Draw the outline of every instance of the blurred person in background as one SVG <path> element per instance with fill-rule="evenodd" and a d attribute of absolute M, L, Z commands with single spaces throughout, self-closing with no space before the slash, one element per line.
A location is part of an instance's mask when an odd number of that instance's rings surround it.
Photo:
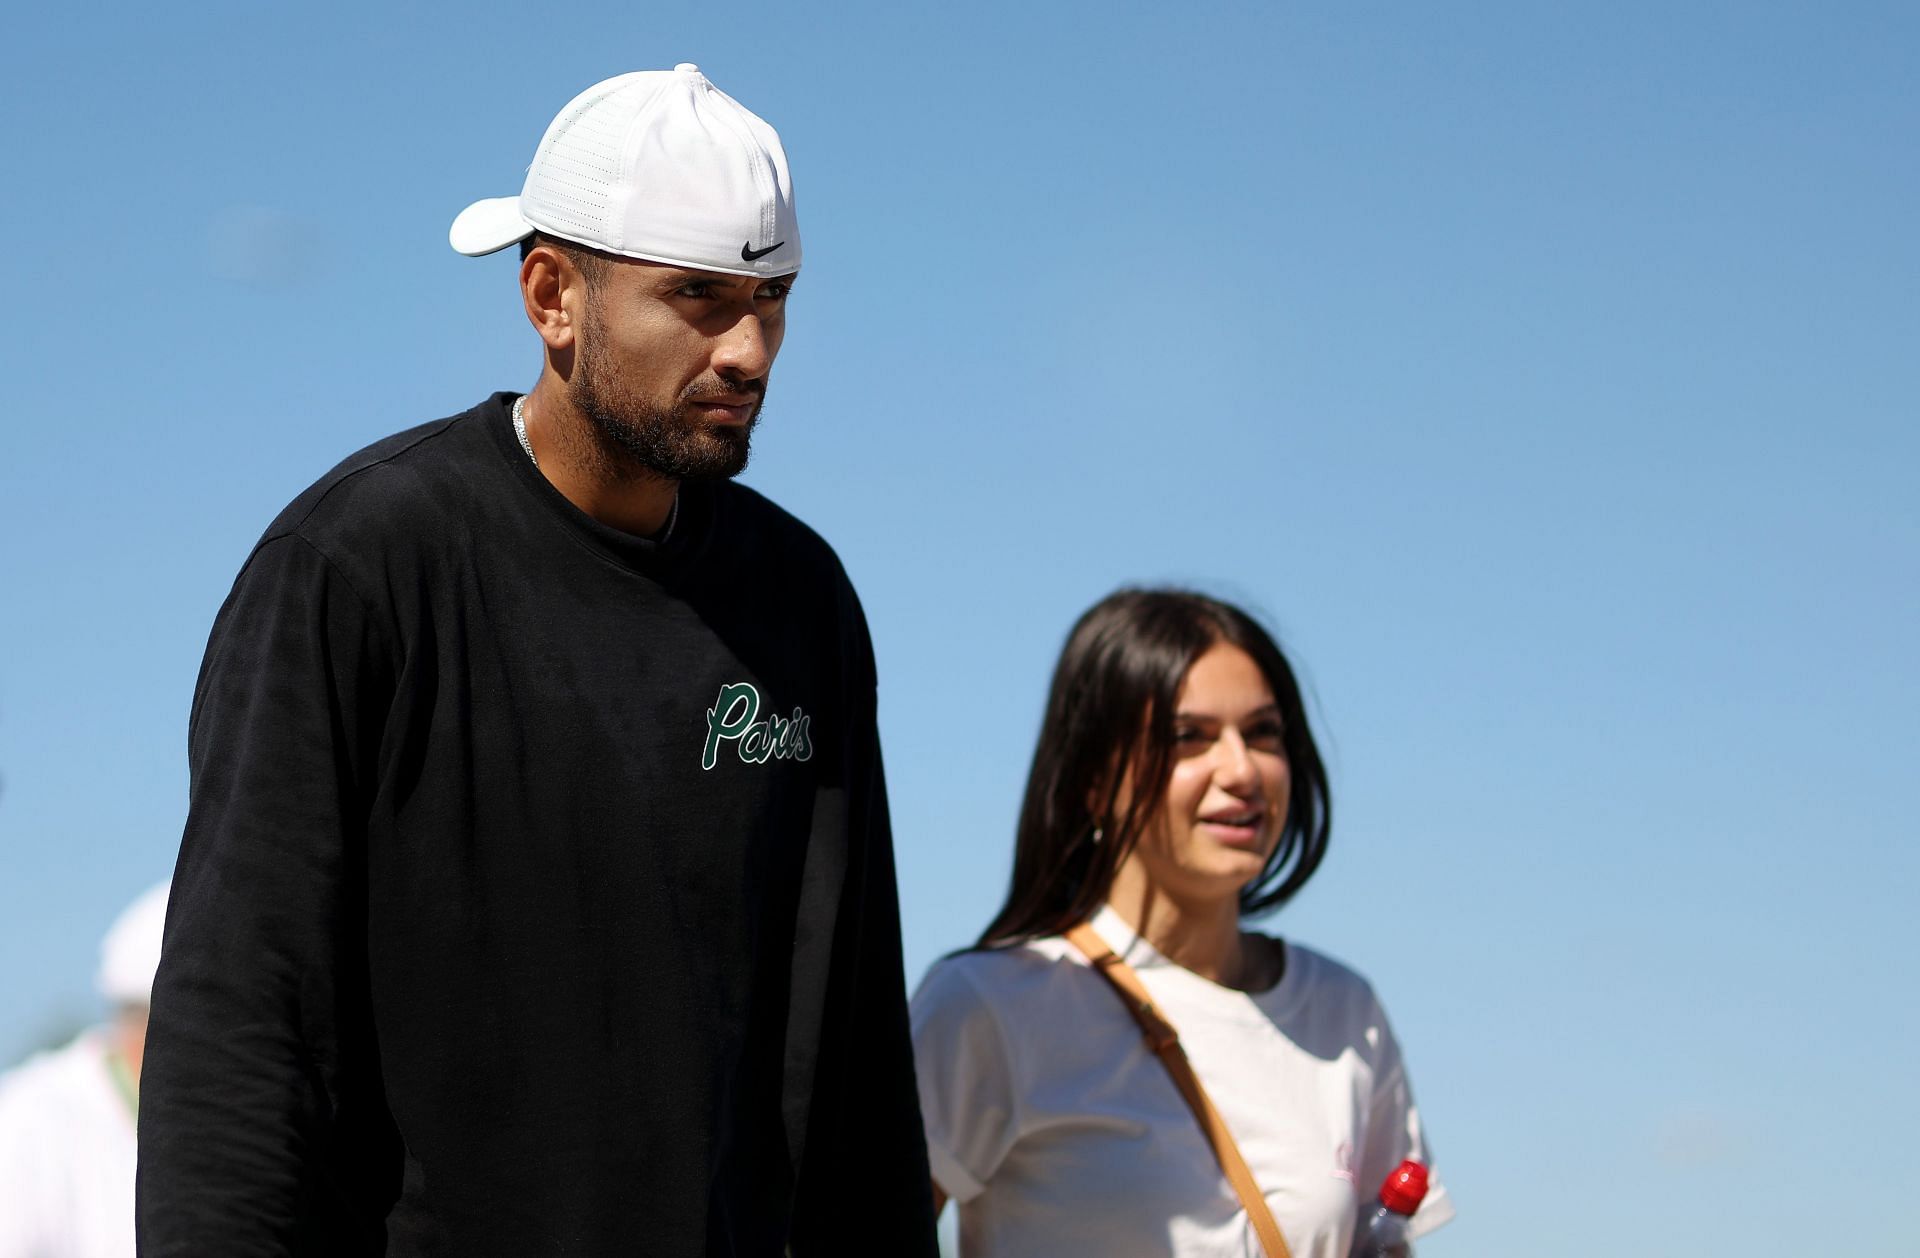
<path fill-rule="evenodd" d="M 103 940 L 96 983 L 111 1012 L 108 1022 L 89 1029 L 65 1047 L 35 1056 L 0 1077 L 0 1258 L 133 1258 L 135 1250 L 134 1207 L 138 1097 L 153 980 L 159 957 L 169 887 L 165 883 L 147 890 L 117 917 Z"/>
<path fill-rule="evenodd" d="M 1267 632 L 1239 608 L 1183 590 L 1124 590 L 1095 605 L 1072 630 L 1053 679 L 1019 821 L 1009 897 L 975 948 L 937 962 L 912 999 L 915 1051 L 937 1204 L 959 1203 L 962 1258 L 1094 1253 L 1106 1258 L 1347 1257 L 1361 1209 L 1403 1159 L 1431 1161 L 1397 1042 L 1371 986 L 1347 966 L 1302 945 L 1245 929 L 1246 919 L 1284 905 L 1318 868 L 1330 835 L 1328 784 L 1292 669 Z M 1244 1159 L 1248 1197 L 1262 1203 L 1281 1249 L 1263 1243 L 1172 1064 L 1142 1039 L 1150 1024 L 1159 1045 L 1169 1022 L 1188 1065 Z M 1436 1177 L 1411 1224 L 1416 1236 L 1450 1219 L 1454 1207 Z M 1139 988 L 1126 1003 L 1103 974 L 1118 958 L 1137 975 Z"/>
<path fill-rule="evenodd" d="M 786 156 L 775 130 L 686 64 L 597 83 L 565 106 L 539 143 L 520 195 L 476 201 L 452 222 L 450 244 L 469 256 L 520 246 L 516 304 L 532 327 L 540 370 L 529 394 L 503 393 L 355 453 L 296 500 L 259 540 L 215 621 L 192 706 L 190 804 L 155 997 L 140 1134 L 138 1233 L 144 1258 L 635 1253 L 684 1258 L 935 1253 L 931 1198 L 912 1070 L 891 841 L 878 746 L 873 653 L 857 596 L 829 545 L 734 477 L 745 465 L 802 255 Z M 369 189 L 363 230 L 406 233 Z M 341 409 L 380 408 L 346 374 Z"/>

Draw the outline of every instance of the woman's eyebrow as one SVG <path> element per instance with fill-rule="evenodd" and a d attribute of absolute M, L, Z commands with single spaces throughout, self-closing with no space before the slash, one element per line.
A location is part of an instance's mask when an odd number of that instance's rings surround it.
<path fill-rule="evenodd" d="M 1215 714 L 1188 711 L 1183 709 L 1174 712 L 1174 720 L 1207 721 L 1217 721 L 1223 719 Z M 1246 719 L 1268 715 L 1282 715 L 1278 702 L 1270 702 L 1247 712 L 1242 719 Z"/>

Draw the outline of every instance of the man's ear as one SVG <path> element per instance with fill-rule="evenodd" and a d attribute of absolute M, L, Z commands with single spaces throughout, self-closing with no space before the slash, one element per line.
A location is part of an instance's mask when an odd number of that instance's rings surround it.
<path fill-rule="evenodd" d="M 530 322 L 551 351 L 565 351 L 574 348 L 577 325 L 585 301 L 585 278 L 563 251 L 547 244 L 533 246 L 521 263 L 520 278 L 524 307 Z"/>

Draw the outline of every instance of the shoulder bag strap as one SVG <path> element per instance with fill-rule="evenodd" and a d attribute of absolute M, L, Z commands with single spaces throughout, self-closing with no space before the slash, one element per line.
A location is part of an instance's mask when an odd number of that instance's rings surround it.
<path fill-rule="evenodd" d="M 1245 1210 L 1269 1258 L 1291 1258 L 1289 1250 L 1261 1192 L 1222 1117 L 1213 1106 L 1179 1042 L 1177 1031 L 1156 1008 L 1140 979 L 1087 923 L 1067 931 L 1065 937 L 1088 958 L 1095 970 L 1110 983 L 1144 1033 L 1147 1047 L 1159 1057 L 1194 1115 Z"/>

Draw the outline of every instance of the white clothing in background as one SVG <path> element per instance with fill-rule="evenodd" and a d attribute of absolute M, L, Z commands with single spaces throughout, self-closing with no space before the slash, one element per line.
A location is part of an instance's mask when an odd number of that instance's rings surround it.
<path fill-rule="evenodd" d="M 1046 1258 L 1077 1253 L 1115 1258 L 1260 1258 L 1260 1244 L 1191 1112 L 1113 990 L 1066 941 L 1056 936 L 1013 949 L 967 952 L 940 961 L 929 972 L 912 1001 L 912 1031 L 933 1177 L 959 1208 L 962 1258 Z M 1394 1037 L 1368 982 L 1336 961 L 1289 942 L 1283 979 L 1267 992 L 1246 993 L 1217 985 L 1161 957 L 1108 908 L 1093 927 L 1132 966 L 1178 1032 L 1199 1078 L 1222 1113 L 1296 1258 L 1346 1258 L 1360 1209 L 1404 1157 L 1431 1163 Z M 1453 1206 L 1437 1174 L 1411 1230 L 1422 1235 L 1452 1217 Z"/>
<path fill-rule="evenodd" d="M 95 1028 L 62 1049 L 38 1055 L 0 1077 L 0 1258 L 135 1258 L 134 1204 L 136 1152 L 134 1113 L 109 1066 L 106 1032 Z"/>

